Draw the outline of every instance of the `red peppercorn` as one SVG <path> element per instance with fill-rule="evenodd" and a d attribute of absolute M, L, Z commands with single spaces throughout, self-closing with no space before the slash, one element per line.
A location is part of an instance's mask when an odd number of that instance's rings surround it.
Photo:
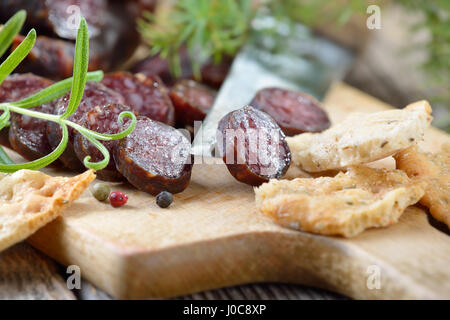
<path fill-rule="evenodd" d="M 124 193 L 120 191 L 113 191 L 112 193 L 111 191 L 109 198 L 110 202 L 113 207 L 120 207 L 127 203 L 127 199 L 128 201 L 128 196 Z"/>

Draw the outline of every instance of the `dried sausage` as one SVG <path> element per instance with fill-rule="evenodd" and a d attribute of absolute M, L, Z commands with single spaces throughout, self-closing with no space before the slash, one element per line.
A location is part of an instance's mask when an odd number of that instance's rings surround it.
<path fill-rule="evenodd" d="M 286 135 L 291 136 L 306 132 L 319 132 L 329 128 L 331 124 L 326 112 L 320 107 L 320 103 L 312 97 L 306 94 L 294 91 L 277 88 L 266 88 L 257 92 L 250 105 L 257 109 L 265 112 L 272 116 Z"/>
<path fill-rule="evenodd" d="M 0 102 L 9 102 L 21 100 L 52 84 L 52 81 L 30 74 L 14 74 L 7 77 L 0 86 Z M 12 148 L 9 139 L 10 135 L 9 132 L 10 128 L 6 128 L 1 131 L 1 141 L 0 143 L 8 147 Z M 18 144 L 16 151 L 28 159 L 27 154 L 29 152 L 21 152 Z M 43 151 L 39 153 L 45 155 L 48 150 L 47 148 L 38 149 Z M 48 143 L 46 138 L 42 143 L 44 146 Z M 46 122 L 41 120 L 40 120 L 35 120 L 41 124 Z M 11 114 L 11 121 L 15 118 L 14 114 Z"/>
<path fill-rule="evenodd" d="M 142 74 L 133 74 L 126 72 L 116 72 L 105 75 L 102 82 L 105 86 L 121 94 L 125 100 L 125 104 L 140 115 L 148 117 L 154 120 L 162 122 L 170 125 L 174 125 L 175 119 L 175 113 L 174 108 L 169 96 L 168 90 L 158 76 L 146 76 Z"/>
<path fill-rule="evenodd" d="M 190 153 L 190 142 L 184 135 L 174 128 L 160 122 L 154 121 L 146 117 L 138 117 L 136 127 L 132 133 L 120 141 L 119 146 L 115 149 L 114 158 L 118 171 L 133 185 L 140 190 L 144 191 L 156 196 L 162 191 L 167 191 L 173 193 L 177 193 L 181 192 L 188 186 L 190 179 L 193 159 Z"/>
<path fill-rule="evenodd" d="M 190 153 L 191 142 L 181 133 L 176 129 L 160 122 L 154 121 L 146 117 L 138 117 L 137 123 L 133 132 L 119 142 L 119 146 L 115 149 L 114 158 L 118 171 L 133 185 L 140 190 L 147 192 L 155 196 L 162 191 L 167 191 L 173 193 L 177 193 L 181 192 L 188 186 L 190 179 L 193 159 Z"/>
<path fill-rule="evenodd" d="M 277 124 L 269 115 L 250 106 L 231 112 L 222 118 L 218 125 L 217 138 L 219 153 L 231 174 L 239 181 L 253 186 L 257 186 L 274 178 L 280 178 L 285 174 L 290 164 L 291 158 L 289 148 L 285 140 L 285 136 Z"/>
<path fill-rule="evenodd" d="M 46 121 L 13 113 L 11 115 L 9 132 L 7 136 L 11 147 L 25 158 L 29 160 L 34 160 L 44 156 L 51 152 L 52 150 L 46 136 Z M 6 78 L 0 86 L 0 102 L 8 102 L 17 101 L 27 97 L 51 85 L 53 81 L 31 74 L 15 74 Z M 34 110 L 46 113 L 52 113 L 54 107 L 52 102 L 32 108 Z M 2 132 L 5 136 L 8 131 L 4 129 Z"/>
<path fill-rule="evenodd" d="M 46 131 L 46 121 L 28 116 L 13 113 L 11 116 L 11 123 L 9 133 L 9 140 L 13 149 L 25 158 L 29 160 L 35 160 L 51 153 L 52 148 L 47 138 Z M 32 108 L 32 110 L 50 114 L 53 113 L 54 106 L 51 102 L 43 105 Z"/>
<path fill-rule="evenodd" d="M 214 88 L 219 88 L 225 80 L 231 67 L 232 62 L 232 58 L 228 56 L 224 56 L 220 63 L 215 63 L 211 61 L 204 64 L 201 69 L 201 79 L 202 83 L 206 84 Z"/>
<path fill-rule="evenodd" d="M 44 36 L 37 36 L 35 44 L 26 58 L 17 68 L 17 72 L 32 72 L 36 74 L 56 80 L 60 80 L 72 76 L 75 47 L 74 43 L 70 41 L 51 38 Z M 107 71 L 121 63 L 130 56 L 135 47 L 135 41 L 128 31 L 128 38 L 124 40 L 124 30 L 120 29 L 120 25 L 116 24 L 115 26 L 106 30 L 102 34 L 102 36 L 94 38 L 90 40 L 89 64 L 89 71 L 101 69 Z M 13 40 L 12 51 L 23 41 L 24 37 L 18 34 Z M 120 50 L 116 49 L 121 44 Z"/>
<path fill-rule="evenodd" d="M 80 122 L 81 125 L 86 128 L 100 133 L 109 134 L 114 134 L 119 132 L 126 126 L 128 118 L 124 118 L 124 124 L 121 124 L 118 119 L 121 112 L 127 111 L 131 111 L 130 107 L 118 104 L 109 104 L 111 105 L 101 107 L 97 106 L 83 116 Z M 86 156 L 91 156 L 91 162 L 97 162 L 103 160 L 103 156 L 100 151 L 87 140 L 84 136 L 77 132 L 74 138 L 74 150 L 80 161 L 83 161 Z M 111 157 L 107 167 L 96 172 L 98 178 L 107 181 L 120 181 L 125 178 L 117 171 L 113 158 L 113 150 L 118 144 L 119 140 L 113 140 L 111 141 L 100 141 L 108 150 Z"/>
<path fill-rule="evenodd" d="M 239 181 L 253 186 L 257 186 L 274 178 L 281 178 L 286 172 L 289 167 L 291 159 L 290 150 L 285 140 L 285 135 L 273 119 L 268 115 L 250 106 L 247 106 L 238 110 L 229 113 L 222 118 L 218 125 L 217 138 L 219 153 L 231 174 Z"/>
<path fill-rule="evenodd" d="M 84 114 L 92 110 L 97 106 L 103 106 L 115 103 L 121 104 L 125 103 L 123 97 L 118 93 L 110 89 L 99 83 L 93 82 L 87 82 L 84 91 L 83 97 L 76 111 L 67 119 L 77 123 L 80 121 Z M 60 157 L 60 159 L 66 167 L 76 170 L 82 170 L 84 167 L 77 157 L 74 150 L 73 145 L 75 131 L 69 126 L 69 140 L 65 150 Z M 55 148 L 59 143 L 62 137 L 62 132 L 60 126 L 50 122 L 47 126 L 47 136 L 52 147 Z M 54 113 L 59 115 L 64 113 L 68 105 L 70 96 L 70 92 L 69 92 L 56 101 Z"/>
<path fill-rule="evenodd" d="M 66 41 L 49 38 L 45 36 L 38 36 L 32 49 L 24 61 L 18 66 L 17 71 L 20 72 L 30 72 L 53 79 L 59 79 L 69 77 L 72 75 L 73 67 L 73 60 L 75 48 L 73 43 Z M 12 49 L 13 51 L 23 41 L 24 37 L 18 34 L 14 39 Z"/>
<path fill-rule="evenodd" d="M 41 32 L 50 32 L 55 34 L 61 38 L 75 40 L 78 26 L 73 29 L 69 23 L 77 12 L 74 10 L 68 10 L 70 6 L 77 6 L 80 10 L 79 14 L 85 18 L 88 24 L 90 35 L 92 37 L 99 35 L 105 22 L 104 13 L 108 5 L 107 0 L 15 0 L 2 0 L 0 3 L 0 19 L 5 21 L 20 9 L 25 9 L 27 12 L 27 25 L 37 28 Z"/>
<path fill-rule="evenodd" d="M 163 58 L 158 54 L 153 56 L 146 58 L 136 63 L 130 70 L 134 73 L 141 73 L 147 76 L 156 75 L 160 77 L 164 83 L 170 87 L 178 80 L 171 73 L 168 60 Z M 178 79 L 186 79 L 192 77 L 192 69 L 189 57 L 186 50 L 183 46 L 179 51 L 181 73 Z"/>
<path fill-rule="evenodd" d="M 132 55 L 139 42 L 139 35 L 134 26 L 135 22 L 122 3 L 114 3 L 109 6 L 107 11 L 101 13 L 105 18 L 105 23 L 100 34 L 90 39 L 89 62 L 89 71 L 101 69 L 107 71 L 121 64 Z M 56 80 L 60 80 L 72 76 L 75 45 L 72 40 L 57 39 L 41 35 L 37 37 L 35 44 L 25 60 L 17 68 L 17 72 L 32 72 L 36 74 Z M 15 37 L 12 48 L 13 50 L 23 41 L 24 37 L 19 35 Z"/>
<path fill-rule="evenodd" d="M 185 47 L 181 47 L 179 52 L 181 72 L 177 79 L 174 77 L 170 70 L 168 59 L 163 58 L 159 55 L 155 55 L 144 59 L 136 63 L 131 69 L 132 72 L 137 73 L 142 73 L 146 75 L 158 75 L 163 80 L 166 85 L 171 86 L 178 80 L 183 79 L 193 79 L 193 73 L 191 61 Z M 200 70 L 201 76 L 200 82 L 214 88 L 219 88 L 224 81 L 230 69 L 232 61 L 232 58 L 227 56 L 218 64 L 208 61 L 203 65 L 202 65 Z"/>
<path fill-rule="evenodd" d="M 193 126 L 195 121 L 203 121 L 213 104 L 217 93 L 213 90 L 192 80 L 179 80 L 172 88 L 170 92 L 170 97 L 175 108 L 176 120 L 177 126 L 184 126 L 188 125 Z"/>
<path fill-rule="evenodd" d="M 88 25 L 90 37 L 94 37 L 100 34 L 105 23 L 105 17 L 104 12 L 106 11 L 108 4 L 108 0 L 45 0 L 48 10 L 48 23 L 55 34 L 61 38 L 68 39 L 76 39 L 78 25 L 74 28 L 70 26 L 70 19 L 78 13 L 74 10 L 70 11 L 69 8 L 72 6 L 77 6 L 80 10 L 79 14 L 85 18 Z"/>

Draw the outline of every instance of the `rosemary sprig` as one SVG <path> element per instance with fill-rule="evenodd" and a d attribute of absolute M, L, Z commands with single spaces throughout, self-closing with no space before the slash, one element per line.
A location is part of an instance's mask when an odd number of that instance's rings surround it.
<path fill-rule="evenodd" d="M 44 104 L 54 100 L 62 96 L 72 87 L 73 77 L 71 77 L 53 84 L 34 94 L 21 100 L 13 103 L 16 106 L 22 108 L 30 108 Z M 103 77 L 103 71 L 94 71 L 92 72 L 88 72 L 86 77 L 86 81 L 101 81 Z"/>
<path fill-rule="evenodd" d="M 86 76 L 88 68 L 89 56 L 89 43 L 88 28 L 85 19 L 81 19 L 79 28 L 77 34 L 75 50 L 74 63 L 73 75 L 72 88 L 68 105 L 66 110 L 61 117 L 65 120 L 67 118 L 75 112 L 82 98 L 84 91 L 86 80 Z"/>
<path fill-rule="evenodd" d="M 210 58 L 219 63 L 223 55 L 234 55 L 245 41 L 249 28 L 249 23 L 253 16 L 250 0 L 181 0 L 176 2 L 167 16 L 159 17 L 148 12 L 144 13 L 144 19 L 138 20 L 138 28 L 143 37 L 152 47 L 150 54 L 159 54 L 164 58 L 168 58 L 172 70 L 177 77 L 181 72 L 180 61 L 178 54 L 181 46 L 185 44 L 192 63 L 194 74 L 198 79 L 200 75 L 200 65 Z"/>
<path fill-rule="evenodd" d="M 126 129 L 116 134 L 101 134 L 83 127 L 67 119 L 75 112 L 83 96 L 86 81 L 100 81 L 103 77 L 103 71 L 87 72 L 89 52 L 88 28 L 85 19 L 82 17 L 76 40 L 73 77 L 58 82 L 26 98 L 16 102 L 0 103 L 0 108 L 3 112 L 0 116 L 0 130 L 9 124 L 10 114 L 12 112 L 57 123 L 62 127 L 62 138 L 57 148 L 47 155 L 39 159 L 21 164 L 15 164 L 0 146 L 0 172 L 13 172 L 23 169 L 30 169 L 35 170 L 45 167 L 57 159 L 64 151 L 68 142 L 68 126 L 72 127 L 89 140 L 103 154 L 104 159 L 98 162 L 90 162 L 91 156 L 86 156 L 83 162 L 86 167 L 96 170 L 104 169 L 110 160 L 110 155 L 107 149 L 98 140 L 107 141 L 121 139 L 133 131 L 136 124 L 136 116 L 131 112 L 122 112 L 117 120 L 122 124 L 125 117 L 131 118 L 131 123 Z M 0 84 L 28 54 L 32 48 L 36 37 L 35 31 L 31 30 L 25 39 L 0 66 Z M 0 52 L 11 44 L 13 37 L 20 29 L 23 23 L 25 13 L 21 11 L 12 17 L 0 31 Z M 69 103 L 65 113 L 61 115 L 48 114 L 32 110 L 30 108 L 49 102 L 64 95 L 71 88 Z"/>
<path fill-rule="evenodd" d="M 36 38 L 36 30 L 32 29 L 25 38 L 20 44 L 8 57 L 0 66 L 0 83 L 17 67 L 28 54 L 31 50 L 34 45 Z"/>
<path fill-rule="evenodd" d="M 26 10 L 20 10 L 4 25 L 0 34 L 0 58 L 4 54 L 12 42 L 16 34 L 19 33 L 25 21 L 26 17 Z"/>
<path fill-rule="evenodd" d="M 3 149 L 3 148 L 0 147 L 0 164 L 14 164 L 14 163 L 6 153 Z"/>

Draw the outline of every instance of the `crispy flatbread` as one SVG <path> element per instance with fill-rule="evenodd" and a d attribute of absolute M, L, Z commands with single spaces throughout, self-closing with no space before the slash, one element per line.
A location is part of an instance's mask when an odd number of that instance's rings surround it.
<path fill-rule="evenodd" d="M 450 143 L 443 145 L 441 152 L 433 154 L 427 154 L 419 151 L 417 147 L 412 147 L 398 153 L 395 157 L 398 169 L 405 171 L 410 177 L 414 177 L 420 179 L 424 179 L 428 184 L 425 194 L 419 202 L 429 208 L 431 215 L 436 219 L 446 224 L 450 227 Z"/>
<path fill-rule="evenodd" d="M 91 170 L 74 177 L 52 177 L 38 171 L 26 170 L 21 170 L 9 175 L 0 175 L 0 251 L 4 250 L 12 245 L 25 239 L 39 229 L 57 217 L 63 209 L 77 199 L 95 178 L 95 173 Z"/>
<path fill-rule="evenodd" d="M 348 166 L 369 163 L 392 155 L 417 143 L 423 139 L 424 132 L 431 122 L 431 108 L 427 101 L 420 101 L 409 105 L 403 109 L 385 111 L 369 114 L 355 113 L 342 122 L 321 133 L 305 133 L 286 139 L 290 148 L 293 162 L 302 169 L 308 172 L 318 172 L 344 168 Z"/>
<path fill-rule="evenodd" d="M 388 226 L 396 222 L 407 207 L 416 203 L 423 196 L 426 185 L 423 181 L 410 179 L 403 171 L 395 170 L 376 169 L 363 166 L 349 167 L 346 173 L 339 173 L 336 177 L 300 178 L 292 180 L 272 180 L 255 189 L 257 207 L 264 213 L 270 216 L 282 226 L 299 230 L 326 235 L 341 235 L 347 237 L 355 236 L 367 228 Z"/>

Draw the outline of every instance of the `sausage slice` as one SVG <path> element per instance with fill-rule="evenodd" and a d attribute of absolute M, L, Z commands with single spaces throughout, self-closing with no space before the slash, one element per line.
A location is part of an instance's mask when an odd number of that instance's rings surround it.
<path fill-rule="evenodd" d="M 194 125 L 194 121 L 203 121 L 213 104 L 216 96 L 216 92 L 209 88 L 192 80 L 179 80 L 172 88 L 170 92 L 170 97 L 175 108 L 177 126 L 183 127 L 187 125 L 192 126 Z"/>
<path fill-rule="evenodd" d="M 326 112 L 321 107 L 319 102 L 311 96 L 300 92 L 278 88 L 266 88 L 257 92 L 250 105 L 257 109 L 265 112 L 273 118 L 287 136 L 292 136 L 306 132 L 320 132 L 330 127 L 331 123 Z"/>
<path fill-rule="evenodd" d="M 138 117 L 137 123 L 133 132 L 119 142 L 119 146 L 115 149 L 114 158 L 118 171 L 133 185 L 140 190 L 144 191 L 156 196 L 162 191 L 167 191 L 173 193 L 178 193 L 183 191 L 188 185 L 190 181 L 193 160 L 190 151 L 191 144 L 189 140 L 181 133 L 176 129 L 160 122 L 154 121 L 146 117 Z"/>
<path fill-rule="evenodd" d="M 93 109 L 97 106 L 103 106 L 116 103 L 119 104 L 124 104 L 124 98 L 118 93 L 110 89 L 99 83 L 93 82 L 87 82 L 84 91 L 83 97 L 76 111 L 67 119 L 77 123 L 79 123 L 83 116 L 85 114 Z M 76 170 L 83 170 L 84 166 L 79 160 L 75 153 L 73 145 L 75 130 L 68 126 L 69 140 L 65 150 L 59 159 L 61 160 L 66 167 Z M 52 147 L 56 148 L 62 137 L 62 131 L 59 125 L 49 122 L 47 126 L 47 136 Z M 54 113 L 59 115 L 64 113 L 68 105 L 70 97 L 70 92 L 69 92 L 56 101 Z"/>
<path fill-rule="evenodd" d="M 289 167 L 291 159 L 290 150 L 285 140 L 285 136 L 277 124 L 269 115 L 250 106 L 231 112 L 223 117 L 218 125 L 217 138 L 219 153 L 231 174 L 239 181 L 253 186 L 257 186 L 274 178 L 281 178 L 286 172 Z"/>
<path fill-rule="evenodd" d="M 120 113 L 132 110 L 128 107 L 120 104 L 111 104 L 103 107 L 98 106 L 93 109 L 84 115 L 80 121 L 80 124 L 86 128 L 100 133 L 109 134 L 114 134 L 119 132 L 126 128 L 129 118 L 124 118 L 124 124 L 121 124 L 118 119 Z M 82 162 L 86 156 L 91 156 L 91 162 L 97 162 L 103 160 L 103 154 L 80 133 L 76 131 L 74 139 L 74 149 L 78 159 Z M 108 149 L 111 157 L 107 167 L 96 172 L 98 178 L 107 181 L 121 181 L 125 179 L 117 170 L 113 158 L 113 150 L 119 144 L 119 140 L 105 141 L 98 140 Z"/>
<path fill-rule="evenodd" d="M 6 128 L 2 130 L 2 133 L 8 140 L 9 145 L 18 153 L 28 160 L 34 160 L 42 157 L 50 153 L 52 149 L 48 141 L 46 134 L 46 121 L 15 113 L 11 113 L 9 132 Z M 53 81 L 31 74 L 15 74 L 6 78 L 0 86 L 0 102 L 8 102 L 17 101 L 27 97 L 53 84 Z M 32 110 L 48 113 L 53 113 L 53 102 L 35 107 Z"/>
<path fill-rule="evenodd" d="M 172 103 L 169 97 L 169 91 L 158 76 L 146 76 L 142 74 L 133 74 L 126 72 L 117 72 L 106 74 L 101 82 L 107 87 L 119 93 L 124 97 L 126 105 L 141 115 L 173 126 L 175 122 L 175 111 Z"/>

